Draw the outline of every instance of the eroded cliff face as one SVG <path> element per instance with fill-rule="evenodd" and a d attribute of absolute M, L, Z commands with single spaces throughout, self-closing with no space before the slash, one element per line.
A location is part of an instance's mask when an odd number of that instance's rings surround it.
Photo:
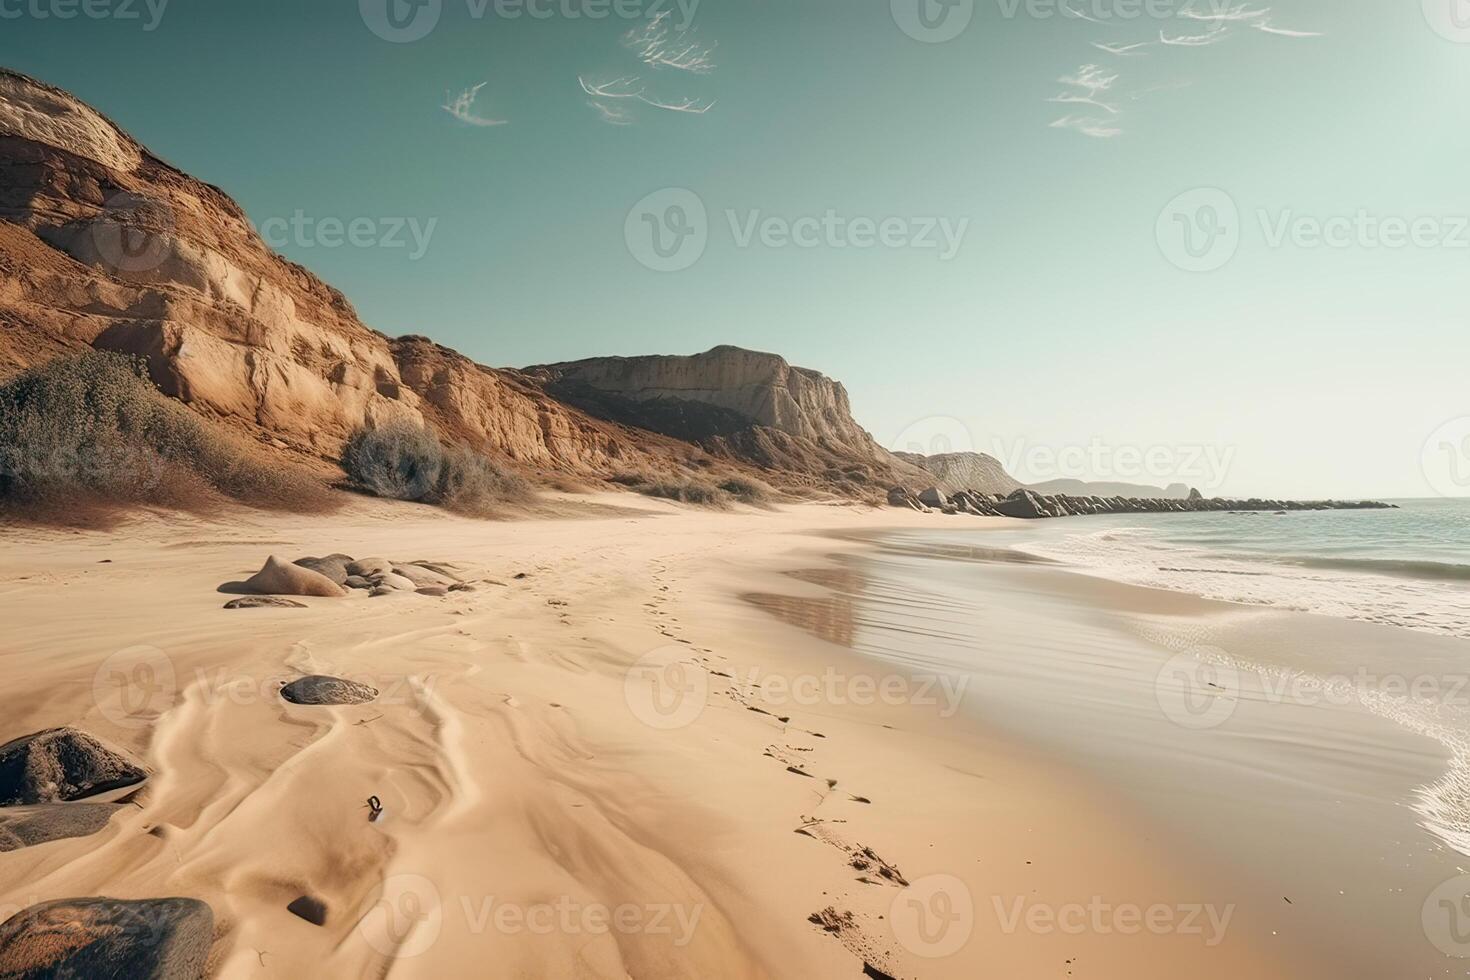
<path fill-rule="evenodd" d="M 841 384 L 813 370 L 793 366 L 777 355 L 722 345 L 702 354 L 595 358 L 526 369 L 550 392 L 595 415 L 697 442 L 717 452 L 770 467 L 826 477 L 844 473 L 849 482 L 888 481 L 916 475 L 912 467 L 881 448 L 853 419 L 848 395 Z"/>
<path fill-rule="evenodd" d="M 670 445 L 638 436 L 561 404 L 515 373 L 492 370 L 418 337 L 392 340 L 362 324 L 343 294 L 268 249 L 231 198 L 165 164 L 97 112 L 58 88 L 0 69 L 0 371 L 5 374 L 86 345 L 146 356 L 159 387 L 205 415 L 246 428 L 261 439 L 332 459 L 353 428 L 397 418 L 430 422 L 484 449 L 529 467 L 593 474 L 666 460 Z"/>
<path fill-rule="evenodd" d="M 231 198 L 163 162 L 106 118 L 64 91 L 0 68 L 0 377 L 85 346 L 143 355 L 161 390 L 218 422 L 241 428 L 263 444 L 333 461 L 353 429 L 400 419 L 423 423 L 527 470 L 592 479 L 639 471 L 715 476 L 721 471 L 752 472 L 777 485 L 879 499 L 893 483 L 917 479 L 918 471 L 879 448 L 853 419 L 845 390 L 831 379 L 773 356 L 725 346 L 694 357 L 603 358 L 521 371 L 488 368 L 422 337 L 389 338 L 363 324 L 344 295 L 269 249 Z"/>

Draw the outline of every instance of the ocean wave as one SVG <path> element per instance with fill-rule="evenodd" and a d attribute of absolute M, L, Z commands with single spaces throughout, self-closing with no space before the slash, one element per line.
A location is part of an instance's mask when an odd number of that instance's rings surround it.
<path fill-rule="evenodd" d="M 1470 594 L 1461 583 L 1470 580 L 1470 567 L 1447 562 L 1322 556 L 1265 556 L 1218 552 L 1161 540 L 1149 528 L 1123 527 L 1039 539 L 1015 546 L 1019 551 L 1068 565 L 1078 571 L 1127 583 L 1194 594 L 1205 598 L 1344 618 L 1470 639 Z"/>

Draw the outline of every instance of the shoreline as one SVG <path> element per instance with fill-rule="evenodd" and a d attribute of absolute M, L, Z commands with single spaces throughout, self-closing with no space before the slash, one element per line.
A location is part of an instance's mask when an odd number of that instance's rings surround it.
<path fill-rule="evenodd" d="M 701 513 L 615 495 L 618 517 L 483 524 L 410 507 L 370 504 L 327 519 L 243 515 L 217 520 L 143 521 L 111 534 L 20 533 L 0 561 L 0 606 L 32 642 L 5 658 L 18 683 L 0 695 L 11 737 L 72 724 L 137 754 L 157 774 L 100 834 L 0 854 L 0 905 L 85 895 L 202 897 L 217 916 L 211 976 L 270 976 L 316 969 L 427 977 L 492 961 L 502 975 L 858 976 L 866 962 L 895 976 L 971 977 L 978 969 L 1025 976 L 1313 976 L 1316 966 L 1257 935 L 1249 908 L 1231 911 L 1222 943 L 1205 946 L 1210 898 L 1233 892 L 1204 858 L 1178 864 L 1182 839 L 1045 746 L 1029 745 L 961 712 L 942 718 L 911 689 L 895 703 L 842 703 L 867 678 L 876 692 L 902 671 L 818 639 L 749 605 L 740 594 L 830 597 L 830 585 L 787 575 L 871 548 L 830 534 L 936 526 L 926 515 L 813 504 L 756 513 Z M 308 600 L 310 609 L 225 611 L 216 587 L 254 569 L 269 552 L 316 554 L 335 550 L 463 561 L 487 579 L 468 597 Z M 288 707 L 272 695 L 279 678 L 337 670 L 377 680 L 379 703 L 342 709 Z M 136 716 L 94 683 L 102 666 L 137 664 L 139 647 L 163 653 L 175 689 Z M 777 696 L 771 679 L 819 679 L 833 666 L 846 674 L 845 696 Z M 684 722 L 682 701 L 646 699 L 643 685 L 704 678 L 703 706 Z M 972 920 L 959 947 L 933 959 L 956 935 L 940 914 L 967 891 Z M 326 902 L 327 924 L 313 927 L 284 909 L 300 893 Z M 1120 919 L 1154 907 L 1174 916 L 1163 933 Z M 379 795 L 387 819 L 369 824 L 361 801 Z M 620 910 L 633 928 L 598 927 L 598 917 Z M 1102 913 L 1110 928 L 1071 928 Z"/>

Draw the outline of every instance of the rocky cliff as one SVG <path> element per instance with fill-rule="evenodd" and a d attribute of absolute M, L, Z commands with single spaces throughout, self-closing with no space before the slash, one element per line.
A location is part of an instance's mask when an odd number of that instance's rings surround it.
<path fill-rule="evenodd" d="M 777 355 L 722 345 L 701 354 L 682 356 L 603 357 L 527 368 L 526 374 L 540 382 L 548 393 L 595 416 L 696 443 L 718 455 L 841 484 L 882 486 L 919 476 L 916 468 L 883 449 L 854 421 L 847 393 L 841 384 L 813 370 L 793 366 Z"/>
<path fill-rule="evenodd" d="M 96 111 L 61 90 L 17 73 L 0 70 L 0 378 L 70 350 L 91 346 L 144 356 L 161 389 L 211 419 L 245 430 L 263 443 L 332 460 L 353 429 L 398 418 L 426 423 L 525 469 L 596 477 L 633 469 L 661 471 L 709 467 L 705 451 L 657 433 L 661 426 L 592 415 L 549 394 L 539 379 L 516 371 L 487 368 L 419 336 L 391 339 L 363 324 L 344 295 L 267 248 L 234 200 L 159 159 Z M 796 439 L 820 441 L 839 456 L 858 447 L 865 465 L 874 454 L 847 413 L 846 393 L 816 373 L 774 366 L 780 359 L 730 350 L 686 372 L 635 374 L 625 390 L 640 392 L 664 385 L 699 389 L 710 402 L 773 424 Z M 740 427 L 721 427 L 724 455 L 742 466 L 739 441 L 763 442 Z M 588 379 L 614 376 L 588 369 Z"/>
<path fill-rule="evenodd" d="M 970 452 L 926 456 L 904 453 L 895 454 L 902 460 L 925 470 L 931 475 L 932 485 L 947 495 L 962 490 L 971 490 L 991 494 L 1008 494 L 1022 485 L 1004 470 L 1003 463 L 990 455 Z"/>

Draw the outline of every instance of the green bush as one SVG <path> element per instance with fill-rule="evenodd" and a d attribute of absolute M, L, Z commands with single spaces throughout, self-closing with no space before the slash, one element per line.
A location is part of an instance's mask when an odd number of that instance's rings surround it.
<path fill-rule="evenodd" d="M 268 509 L 321 510 L 332 502 L 325 486 L 297 468 L 266 463 L 256 457 L 254 448 L 225 436 L 182 405 L 165 397 L 148 379 L 143 361 L 119 354 L 93 351 L 44 364 L 0 385 L 0 500 L 8 509 L 65 511 L 69 508 L 100 505 L 105 509 L 127 504 L 152 504 L 191 508 L 217 504 L 222 497 Z"/>
<path fill-rule="evenodd" d="M 461 445 L 445 446 L 429 430 L 407 423 L 394 423 L 382 427 L 358 429 L 344 447 L 341 463 L 351 482 L 361 490 L 383 498 L 429 503 L 466 514 L 489 515 L 500 505 L 527 501 L 533 496 L 527 481 L 497 465 L 491 460 Z"/>

